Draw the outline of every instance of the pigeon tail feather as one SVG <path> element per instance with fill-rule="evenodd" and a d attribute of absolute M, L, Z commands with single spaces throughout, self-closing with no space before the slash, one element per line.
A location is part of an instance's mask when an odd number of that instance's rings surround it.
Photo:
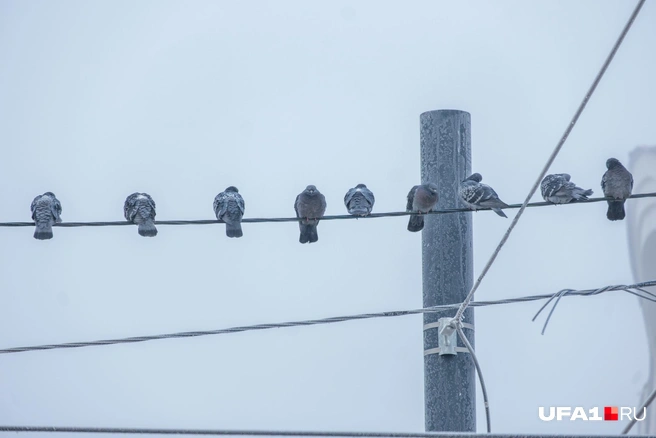
<path fill-rule="evenodd" d="M 34 238 L 40 240 L 47 240 L 53 238 L 53 233 L 52 226 L 48 224 L 44 224 L 44 225 L 37 224 L 34 234 Z"/>
<path fill-rule="evenodd" d="M 497 198 L 498 199 L 494 199 L 495 207 L 505 208 L 509 208 L 509 205 Z"/>
<path fill-rule="evenodd" d="M 492 208 L 493 211 L 498 215 L 502 217 L 507 218 L 507 216 L 501 209 L 497 208 Z"/>
<path fill-rule="evenodd" d="M 412 232 L 416 232 L 421 231 L 424 227 L 424 220 L 423 216 L 417 215 L 414 215 L 410 216 L 407 229 Z"/>
<path fill-rule="evenodd" d="M 588 201 L 588 196 L 590 196 L 594 193 L 591 189 L 587 190 L 583 190 L 583 189 L 576 187 L 572 192 L 572 197 L 574 202 L 579 201 Z"/>
<path fill-rule="evenodd" d="M 314 224 L 301 224 L 300 235 L 299 242 L 303 244 L 306 243 L 313 243 L 318 241 L 318 237 L 317 226 Z"/>
<path fill-rule="evenodd" d="M 226 223 L 226 233 L 227 237 L 236 238 L 242 237 L 243 235 L 242 229 L 241 227 L 241 223 L 237 222 L 239 223 L 229 224 L 231 223 Z"/>
<path fill-rule="evenodd" d="M 147 220 L 147 221 L 139 223 L 138 226 L 138 231 L 139 235 L 146 237 L 152 237 L 156 236 L 158 232 L 152 220 Z"/>
<path fill-rule="evenodd" d="M 365 216 L 369 214 L 369 210 L 365 207 L 364 206 L 360 206 L 358 207 L 350 208 L 349 210 L 349 214 L 354 215 Z"/>
<path fill-rule="evenodd" d="M 612 221 L 621 220 L 625 218 L 624 200 L 620 200 L 616 201 L 608 201 L 608 205 L 607 218 Z"/>

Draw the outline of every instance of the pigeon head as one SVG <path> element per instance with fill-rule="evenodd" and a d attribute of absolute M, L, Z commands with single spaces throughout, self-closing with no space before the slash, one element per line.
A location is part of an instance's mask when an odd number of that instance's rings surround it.
<path fill-rule="evenodd" d="M 566 180 L 566 181 L 570 181 L 571 177 L 569 174 L 565 173 L 560 173 L 562 174 L 555 174 L 552 176 L 560 177 Z"/>
<path fill-rule="evenodd" d="M 463 181 L 473 181 L 479 183 L 482 181 L 482 177 L 481 174 L 477 173 L 474 173 Z"/>
<path fill-rule="evenodd" d="M 55 194 L 51 192 L 47 192 L 42 195 L 43 196 L 48 196 L 54 198 L 56 198 Z"/>
<path fill-rule="evenodd" d="M 359 184 L 354 188 L 358 189 L 367 188 L 365 184 Z"/>
<path fill-rule="evenodd" d="M 306 193 L 310 195 L 314 195 L 317 191 L 316 187 L 313 185 L 308 185 L 305 190 Z"/>
<path fill-rule="evenodd" d="M 612 169 L 617 167 L 622 166 L 620 162 L 620 161 L 615 158 L 609 158 L 606 163 L 607 170 L 608 169 Z"/>
<path fill-rule="evenodd" d="M 225 192 L 231 192 L 238 193 L 238 189 L 237 188 L 233 186 L 230 186 L 225 189 Z"/>
<path fill-rule="evenodd" d="M 437 194 L 438 190 L 438 188 L 436 184 L 432 183 L 428 183 L 426 186 L 429 191 L 433 194 Z"/>

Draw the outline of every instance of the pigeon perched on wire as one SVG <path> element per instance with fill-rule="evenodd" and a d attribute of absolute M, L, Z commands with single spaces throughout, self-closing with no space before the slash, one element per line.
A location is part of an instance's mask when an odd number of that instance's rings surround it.
<path fill-rule="evenodd" d="M 53 236 L 53 232 L 52 228 L 53 224 L 62 222 L 60 215 L 62 211 L 61 203 L 52 192 L 47 192 L 42 195 L 35 197 L 31 204 L 32 219 L 35 221 L 36 228 L 35 226 L 34 239 L 43 240 L 51 239 Z"/>
<path fill-rule="evenodd" d="M 238 193 L 238 189 L 231 185 L 215 197 L 213 204 L 214 211 L 217 219 L 226 222 L 226 236 L 238 238 L 243 236 L 241 225 L 241 221 L 245 210 L 245 203 L 243 197 Z"/>
<path fill-rule="evenodd" d="M 472 210 L 477 210 L 483 208 L 491 208 L 494 212 L 500 216 L 507 218 L 505 213 L 500 209 L 510 207 L 498 198 L 497 194 L 490 186 L 481 183 L 482 177 L 479 173 L 475 173 L 463 180 L 460 186 L 459 193 L 462 200 L 465 205 Z"/>
<path fill-rule="evenodd" d="M 365 184 L 358 184 L 355 188 L 351 188 L 346 194 L 344 198 L 344 203 L 350 215 L 365 216 L 371 213 L 375 200 L 374 194 L 367 188 Z"/>
<path fill-rule="evenodd" d="M 563 204 L 571 202 L 586 201 L 594 192 L 590 189 L 586 190 L 576 186 L 576 184 L 570 181 L 571 177 L 569 174 L 564 173 L 560 174 L 551 174 L 546 176 L 541 183 L 541 192 L 545 201 L 557 204 Z"/>
<path fill-rule="evenodd" d="M 153 199 L 147 193 L 133 193 L 127 197 L 124 206 L 124 215 L 126 220 L 138 225 L 138 232 L 141 236 L 148 237 L 153 237 L 157 235 L 157 230 L 154 224 L 154 220 L 156 215 L 156 205 Z"/>
<path fill-rule="evenodd" d="M 407 228 L 408 231 L 415 232 L 421 231 L 424 227 L 424 219 L 421 213 L 428 213 L 436 206 L 438 199 L 438 188 L 436 184 L 432 183 L 413 186 L 407 196 L 407 200 L 406 211 L 419 213 L 420 214 L 410 216 Z"/>
<path fill-rule="evenodd" d="M 314 185 L 308 185 L 304 191 L 297 196 L 294 206 L 297 218 L 304 218 L 299 222 L 300 232 L 299 243 L 312 243 L 318 241 L 317 226 L 319 222 L 319 218 L 323 217 L 326 209 L 326 201 L 324 195 L 320 193 Z"/>
<path fill-rule="evenodd" d="M 633 186 L 633 178 L 631 173 L 615 158 L 609 158 L 606 163 L 607 170 L 602 177 L 601 186 L 605 197 L 613 198 L 616 200 L 608 200 L 607 218 L 612 221 L 621 220 L 625 219 L 625 213 L 624 204 L 626 199 L 631 195 Z"/>

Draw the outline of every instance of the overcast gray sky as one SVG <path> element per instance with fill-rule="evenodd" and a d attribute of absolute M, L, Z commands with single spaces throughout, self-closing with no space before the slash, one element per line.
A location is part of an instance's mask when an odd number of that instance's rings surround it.
<path fill-rule="evenodd" d="M 246 217 L 292 217 L 294 198 L 310 183 L 327 197 L 327 214 L 344 214 L 343 194 L 357 183 L 366 183 L 376 195 L 375 212 L 403 210 L 408 189 L 419 182 L 419 113 L 436 109 L 460 109 L 472 113 L 473 166 L 507 203 L 522 202 L 634 7 L 635 1 L 320 1 L 95 1 L 5 1 L 0 2 L 0 179 L 0 221 L 29 221 L 31 200 L 38 194 L 53 190 L 63 205 L 63 221 L 122 220 L 123 201 L 131 192 L 146 191 L 157 201 L 157 219 L 213 219 L 212 198 L 229 185 L 237 185 L 246 201 Z M 0 347 L 100 339 L 421 307 L 421 235 L 406 232 L 407 217 L 320 223 L 318 244 L 299 245 L 297 224 L 245 224 L 243 239 L 227 239 L 223 226 L 160 227 L 157 238 L 140 238 L 135 227 L 55 228 L 52 241 L 35 241 L 32 228 L 0 228 Z M 114 346 L 0 356 L 0 424 L 214 428 L 423 431 L 423 368 L 421 316 Z M 562 301 L 544 337 L 531 319 L 540 302 L 476 310 L 476 347 L 489 389 L 494 432 L 619 433 L 623 424 L 600 422 L 540 422 L 537 406 L 637 406 L 648 371 L 644 327 L 637 299 L 620 293 Z M 476 295 L 478 299 L 492 299 L 632 282 L 624 222 L 608 222 L 603 204 L 528 209 Z M 656 142 L 656 4 L 647 3 L 551 171 L 571 173 L 574 182 L 599 194 L 606 159 L 613 156 L 625 162 L 634 146 Z M 488 211 L 474 214 L 475 276 L 479 273 L 510 222 Z M 478 428 L 484 430 L 483 406 L 479 396 Z"/>

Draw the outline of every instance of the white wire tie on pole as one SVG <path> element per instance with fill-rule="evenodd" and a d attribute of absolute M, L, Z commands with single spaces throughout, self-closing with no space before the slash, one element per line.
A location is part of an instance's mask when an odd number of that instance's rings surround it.
<path fill-rule="evenodd" d="M 458 347 L 457 342 L 458 337 L 455 329 L 445 334 L 445 327 L 451 324 L 453 319 L 449 317 L 444 317 L 435 322 L 424 325 L 424 331 L 436 328 L 439 330 L 438 341 L 438 347 L 428 349 L 424 351 L 424 357 L 431 354 L 448 355 L 457 355 L 457 353 L 469 353 L 468 349 L 464 347 Z M 471 330 L 475 330 L 473 324 L 464 323 L 460 323 L 460 327 Z"/>

